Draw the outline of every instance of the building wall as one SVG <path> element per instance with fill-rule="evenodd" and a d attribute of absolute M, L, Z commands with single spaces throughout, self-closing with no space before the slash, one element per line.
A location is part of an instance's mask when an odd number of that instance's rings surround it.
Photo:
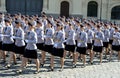
<path fill-rule="evenodd" d="M 44 6 L 43 11 L 46 12 L 48 14 L 54 14 L 59 16 L 60 14 L 60 5 L 62 1 L 68 1 L 70 5 L 69 12 L 70 15 L 82 15 L 82 1 L 80 0 L 44 0 L 43 4 L 44 4 L 43 8 Z M 47 3 L 47 1 L 48 1 L 48 2 Z M 76 4 L 76 2 L 77 2 L 77 3 Z M 47 6 L 49 7 L 46 7 Z"/>
<path fill-rule="evenodd" d="M 63 1 L 68 1 L 70 4 L 70 13 L 69 11 L 70 15 L 81 15 L 85 18 L 87 18 L 87 10 L 88 2 L 92 1 L 96 1 L 98 4 L 98 12 L 97 16 L 98 14 L 97 18 L 100 19 L 100 15 L 101 7 L 102 6 L 102 12 L 101 16 L 102 14 L 102 19 L 107 20 L 111 20 L 111 12 L 112 8 L 118 5 L 120 5 L 120 0 L 102 0 L 102 5 L 101 4 L 101 0 L 43 0 L 47 2 L 48 1 L 49 1 L 48 5 L 49 5 L 48 9 L 44 8 L 43 7 L 43 11 L 44 11 L 49 14 L 54 14 L 59 15 L 60 13 L 60 3 Z"/>
<path fill-rule="evenodd" d="M 0 0 L 0 12 L 6 12 L 5 0 Z"/>
<path fill-rule="evenodd" d="M 108 11 L 107 16 L 108 14 L 108 19 L 111 20 L 111 12 L 113 7 L 120 5 L 120 0 L 110 0 L 109 3 L 108 7 Z M 115 21 L 120 21 L 118 20 L 117 20 Z M 114 20 L 113 19 L 113 21 L 114 21 Z"/>
<path fill-rule="evenodd" d="M 70 5 L 69 13 L 70 15 L 83 16 L 85 18 L 87 18 L 87 10 L 88 2 L 92 1 L 96 1 L 98 4 L 98 12 L 97 16 L 98 15 L 97 17 L 99 20 L 100 16 L 100 12 L 101 8 L 100 10 L 101 4 L 101 0 L 42 0 L 44 1 L 43 4 L 43 11 L 47 13 L 48 14 L 52 14 L 54 16 L 59 16 L 60 14 L 60 5 L 62 1 L 68 1 Z M 113 7 L 120 5 L 120 0 L 102 0 L 102 19 L 109 20 L 111 20 L 111 11 Z M 5 12 L 6 12 L 6 8 L 5 3 L 6 3 L 5 1 L 7 0 L 0 0 L 0 11 Z M 118 21 L 120 20 L 115 20 Z"/>

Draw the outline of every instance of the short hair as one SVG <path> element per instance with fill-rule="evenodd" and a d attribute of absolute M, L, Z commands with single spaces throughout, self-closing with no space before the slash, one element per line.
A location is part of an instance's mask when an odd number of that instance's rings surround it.
<path fill-rule="evenodd" d="M 97 28 L 100 28 L 100 25 L 97 25 Z"/>
<path fill-rule="evenodd" d="M 5 18 L 5 20 L 3 21 L 10 23 L 10 19 L 9 18 Z"/>
<path fill-rule="evenodd" d="M 118 27 L 115 26 L 114 29 L 117 30 L 118 30 Z"/>

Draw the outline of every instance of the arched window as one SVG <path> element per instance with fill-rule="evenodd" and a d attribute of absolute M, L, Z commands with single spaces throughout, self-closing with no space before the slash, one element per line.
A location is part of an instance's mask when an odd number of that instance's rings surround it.
<path fill-rule="evenodd" d="M 87 16 L 90 17 L 97 17 L 98 9 L 98 3 L 94 1 L 90 1 L 88 4 L 87 12 Z"/>
<path fill-rule="evenodd" d="M 69 2 L 65 1 L 62 1 L 61 4 L 60 8 L 61 6 L 60 11 L 60 16 L 70 17 L 69 16 Z"/>
<path fill-rule="evenodd" d="M 118 20 L 119 19 L 120 21 L 120 5 L 118 6 L 116 6 L 112 8 L 111 15 L 111 19 L 117 19 Z"/>

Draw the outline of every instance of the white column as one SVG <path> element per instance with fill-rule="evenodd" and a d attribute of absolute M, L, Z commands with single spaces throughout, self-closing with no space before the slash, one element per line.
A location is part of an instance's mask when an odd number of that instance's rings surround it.
<path fill-rule="evenodd" d="M 88 0 L 87 1 L 83 0 L 82 1 L 82 5 L 81 3 L 82 7 L 82 12 L 83 18 L 87 18 L 87 12 Z"/>
<path fill-rule="evenodd" d="M 102 12 L 101 19 L 107 20 L 105 19 L 107 19 L 107 7 L 108 3 L 107 5 L 107 0 L 102 0 Z"/>
<path fill-rule="evenodd" d="M 81 15 L 82 13 L 82 0 L 72 0 L 73 6 L 72 4 L 73 9 L 72 10 L 72 14 L 74 14 Z"/>
<path fill-rule="evenodd" d="M 44 12 L 48 10 L 49 6 L 49 0 L 43 0 L 43 10 Z"/>
<path fill-rule="evenodd" d="M 6 0 L 0 0 L 1 2 L 0 6 L 1 4 L 0 9 L 1 12 L 6 12 L 6 7 L 5 3 L 6 5 Z"/>
<path fill-rule="evenodd" d="M 43 12 L 45 12 L 49 14 L 59 14 L 60 10 L 59 12 L 60 8 L 60 3 L 59 2 L 61 1 L 55 0 L 42 0 L 44 1 L 43 4 Z"/>

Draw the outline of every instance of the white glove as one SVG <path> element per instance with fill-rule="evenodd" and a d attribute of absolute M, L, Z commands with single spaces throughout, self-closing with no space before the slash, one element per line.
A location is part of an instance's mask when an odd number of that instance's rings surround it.
<path fill-rule="evenodd" d="M 13 39 L 22 39 L 20 37 L 12 36 Z"/>
<path fill-rule="evenodd" d="M 65 43 L 67 40 L 62 41 Z"/>
<path fill-rule="evenodd" d="M 44 35 L 44 38 L 46 38 L 46 35 Z"/>
<path fill-rule="evenodd" d="M 16 39 L 16 37 L 14 36 L 11 37 L 14 39 Z"/>
<path fill-rule="evenodd" d="M 2 35 L 4 34 L 0 34 L 0 37 L 4 36 Z"/>
<path fill-rule="evenodd" d="M 112 36 L 115 38 L 118 36 L 114 35 Z"/>
<path fill-rule="evenodd" d="M 54 47 L 57 48 L 57 43 L 56 44 L 55 42 Z"/>
<path fill-rule="evenodd" d="M 95 37 L 96 38 L 98 38 L 97 34 Z"/>
<path fill-rule="evenodd" d="M 30 42 L 28 41 L 30 40 L 25 40 L 26 43 Z"/>
<path fill-rule="evenodd" d="M 77 43 L 79 44 L 76 46 L 80 47 L 81 45 L 81 43 Z"/>
<path fill-rule="evenodd" d="M 2 35 L 5 37 L 10 37 L 10 35 Z"/>

